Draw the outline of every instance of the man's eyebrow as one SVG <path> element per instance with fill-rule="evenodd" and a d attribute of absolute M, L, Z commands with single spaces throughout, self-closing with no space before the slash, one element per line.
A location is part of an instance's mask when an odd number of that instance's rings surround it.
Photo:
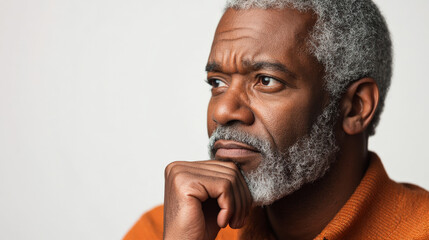
<path fill-rule="evenodd" d="M 293 77 L 295 77 L 295 74 L 289 70 L 286 66 L 282 64 L 277 62 L 259 61 L 254 61 L 256 62 L 250 61 L 243 61 L 243 65 L 253 71 L 264 70 L 264 69 L 269 70 L 282 72 L 292 76 Z"/>
<path fill-rule="evenodd" d="M 249 71 L 267 70 L 278 71 L 285 73 L 293 77 L 294 78 L 297 76 L 292 72 L 284 65 L 280 63 L 276 62 L 262 61 L 253 61 L 243 60 L 242 63 L 243 67 Z M 223 72 L 221 65 L 216 62 L 208 62 L 205 68 L 206 72 Z"/>
<path fill-rule="evenodd" d="M 207 72 L 222 72 L 222 68 L 221 68 L 220 64 L 219 64 L 215 62 L 208 62 L 205 68 L 206 73 Z"/>

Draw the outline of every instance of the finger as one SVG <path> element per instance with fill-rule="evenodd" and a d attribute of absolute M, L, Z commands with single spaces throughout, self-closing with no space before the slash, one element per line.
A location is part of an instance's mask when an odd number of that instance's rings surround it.
<path fill-rule="evenodd" d="M 233 171 L 238 177 L 237 186 L 238 184 L 238 193 L 239 197 L 236 197 L 236 207 L 233 218 L 230 222 L 230 226 L 233 228 L 239 228 L 243 227 L 249 214 L 250 214 L 250 210 L 252 205 L 252 198 L 246 182 L 241 172 L 236 165 L 231 162 L 227 162 L 215 160 L 208 161 L 202 161 L 197 163 L 202 166 L 202 165 L 211 167 L 212 166 L 220 171 L 222 169 L 228 169 Z M 240 202 L 237 201 L 240 198 Z"/>
<path fill-rule="evenodd" d="M 243 187 L 240 181 L 239 176 L 235 175 L 231 175 L 229 180 L 231 183 L 233 187 L 234 200 L 235 208 L 234 206 L 235 212 L 234 210 L 233 214 L 229 220 L 229 225 L 233 228 L 238 228 L 240 224 L 240 217 L 242 216 L 243 206 L 242 204 L 244 200 L 243 198 L 242 191 L 244 191 L 240 188 L 244 188 Z"/>
<path fill-rule="evenodd" d="M 232 161 L 228 161 L 212 160 L 206 160 L 204 161 L 195 161 L 195 163 L 199 164 L 214 165 L 218 165 L 232 169 L 238 170 L 239 169 L 236 163 Z"/>
<path fill-rule="evenodd" d="M 235 227 L 239 226 L 241 221 L 243 208 L 242 203 L 246 201 L 242 199 L 244 191 L 239 188 L 243 188 L 240 178 L 236 173 L 236 172 L 230 169 L 226 170 L 225 167 L 220 166 L 203 166 L 203 167 L 193 164 L 176 164 L 171 171 L 172 177 L 178 173 L 184 173 L 191 174 L 193 179 L 204 178 L 209 178 L 210 183 L 206 183 L 202 180 L 199 184 L 202 186 L 206 186 L 212 184 L 218 184 L 215 182 L 224 180 L 229 182 L 230 187 L 225 187 L 225 191 L 230 191 L 229 195 L 231 195 L 231 200 L 233 208 L 230 207 L 226 208 L 221 208 L 221 211 L 219 213 L 219 227 L 225 227 L 229 222 L 231 226 Z M 206 201 L 208 197 L 217 198 L 211 190 L 206 187 L 205 192 L 194 195 L 201 201 Z M 233 209 L 230 213 L 228 209 Z"/>
<path fill-rule="evenodd" d="M 233 185 L 229 179 L 224 178 L 212 177 L 204 176 L 200 175 L 201 179 L 201 187 L 205 190 L 207 195 L 211 198 L 216 198 L 220 209 L 217 218 L 217 223 L 219 227 L 223 228 L 227 226 L 229 222 L 235 211 L 235 198 L 233 189 Z M 194 196 L 198 198 L 200 196 Z"/>
<path fill-rule="evenodd" d="M 212 169 L 212 167 L 214 167 L 218 169 L 218 171 L 222 171 L 221 169 L 229 170 L 233 170 L 237 172 L 238 174 L 238 168 L 236 168 L 235 164 L 231 163 L 226 163 L 216 160 L 210 160 L 206 161 L 192 161 L 194 162 L 186 161 L 176 161 L 171 163 L 166 166 L 164 174 L 166 179 L 170 174 L 172 170 L 178 166 L 199 167 L 207 169 Z"/>
<path fill-rule="evenodd" d="M 227 174 L 231 176 L 237 176 L 237 177 L 243 185 L 238 185 L 247 187 L 244 178 L 241 173 L 239 169 L 234 165 L 226 166 L 222 164 L 213 164 L 215 163 L 208 164 L 201 162 L 200 163 L 196 162 L 175 162 L 174 166 L 169 166 L 167 171 L 167 175 L 171 174 L 172 170 L 174 172 L 179 172 L 183 171 L 193 173 L 197 173 L 201 174 L 201 172 L 199 171 L 208 170 L 203 172 L 209 175 L 212 175 L 219 176 L 215 174 L 217 173 L 222 174 Z"/>
<path fill-rule="evenodd" d="M 209 160 L 211 161 L 189 162 L 175 162 L 170 170 L 174 172 L 187 172 L 195 174 L 199 174 L 213 177 L 217 177 L 229 179 L 232 184 L 233 205 L 235 210 L 232 214 L 232 216 L 228 216 L 230 226 L 234 228 L 239 228 L 244 225 L 245 219 L 248 215 L 252 199 L 244 178 L 236 165 L 231 162 L 223 162 L 215 160 Z M 222 216 L 226 210 L 223 210 L 220 216 Z M 203 201 L 206 199 L 199 199 Z"/>
<path fill-rule="evenodd" d="M 241 202 L 236 206 L 240 206 L 235 212 L 236 214 L 240 212 L 240 216 L 238 218 L 238 223 L 232 224 L 235 228 L 240 228 L 244 225 L 247 218 L 249 216 L 252 205 L 253 200 L 250 191 L 242 173 L 238 166 L 233 163 L 234 162 L 228 162 L 215 160 L 211 160 L 209 161 L 202 161 L 198 163 L 202 163 L 200 164 L 206 163 L 210 165 L 220 165 L 226 168 L 228 168 L 234 171 L 239 177 L 239 189 L 241 197 L 240 196 Z"/>
<path fill-rule="evenodd" d="M 248 200 L 246 198 L 246 192 L 247 186 L 243 186 L 243 182 L 241 180 L 237 183 L 241 186 L 238 189 L 240 195 L 239 200 L 240 198 L 240 203 L 238 207 L 237 205 L 238 211 L 237 209 L 235 213 L 238 214 L 236 221 L 233 225 L 230 226 L 233 228 L 239 228 L 243 227 L 247 209 L 247 204 Z"/>
<path fill-rule="evenodd" d="M 237 206 L 235 213 L 240 215 L 234 218 L 240 219 L 235 223 L 230 223 L 231 227 L 240 228 L 244 225 L 247 218 L 249 216 L 253 201 L 252 197 L 249 190 L 246 182 L 241 172 L 238 168 L 234 163 L 216 160 L 210 160 L 208 161 L 199 161 L 194 163 L 203 168 L 209 168 L 213 170 L 215 169 L 218 171 L 223 171 L 223 169 L 232 170 L 238 175 L 240 180 L 238 184 L 239 185 L 238 189 L 240 193 L 240 203 L 236 204 Z"/>

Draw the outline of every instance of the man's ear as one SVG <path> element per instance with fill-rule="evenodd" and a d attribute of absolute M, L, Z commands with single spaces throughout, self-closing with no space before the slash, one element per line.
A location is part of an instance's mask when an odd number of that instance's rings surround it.
<path fill-rule="evenodd" d="M 373 118 L 376 109 L 378 104 L 379 98 L 379 90 L 377 85 L 372 78 L 363 78 L 351 84 L 343 96 L 341 103 L 342 125 L 343 129 L 346 134 L 351 135 L 357 134 L 365 131 Z"/>

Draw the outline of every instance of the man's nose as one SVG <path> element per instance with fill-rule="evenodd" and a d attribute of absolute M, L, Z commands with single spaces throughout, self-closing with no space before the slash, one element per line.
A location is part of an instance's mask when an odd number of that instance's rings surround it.
<path fill-rule="evenodd" d="M 215 104 L 212 118 L 215 123 L 222 125 L 231 125 L 235 123 L 239 123 L 247 125 L 252 125 L 255 119 L 254 115 L 251 109 L 249 100 L 246 93 L 241 89 L 229 88 L 226 92 L 219 96 Z"/>

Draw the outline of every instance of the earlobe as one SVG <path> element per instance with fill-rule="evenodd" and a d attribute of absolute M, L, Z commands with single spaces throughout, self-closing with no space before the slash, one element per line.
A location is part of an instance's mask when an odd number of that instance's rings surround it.
<path fill-rule="evenodd" d="M 345 133 L 349 135 L 353 135 L 364 132 L 367 128 L 371 122 L 378 104 L 379 98 L 379 93 L 378 86 L 372 78 L 364 78 L 357 81 L 350 85 L 343 97 L 341 104 L 342 115 L 343 119 L 342 126 Z"/>

